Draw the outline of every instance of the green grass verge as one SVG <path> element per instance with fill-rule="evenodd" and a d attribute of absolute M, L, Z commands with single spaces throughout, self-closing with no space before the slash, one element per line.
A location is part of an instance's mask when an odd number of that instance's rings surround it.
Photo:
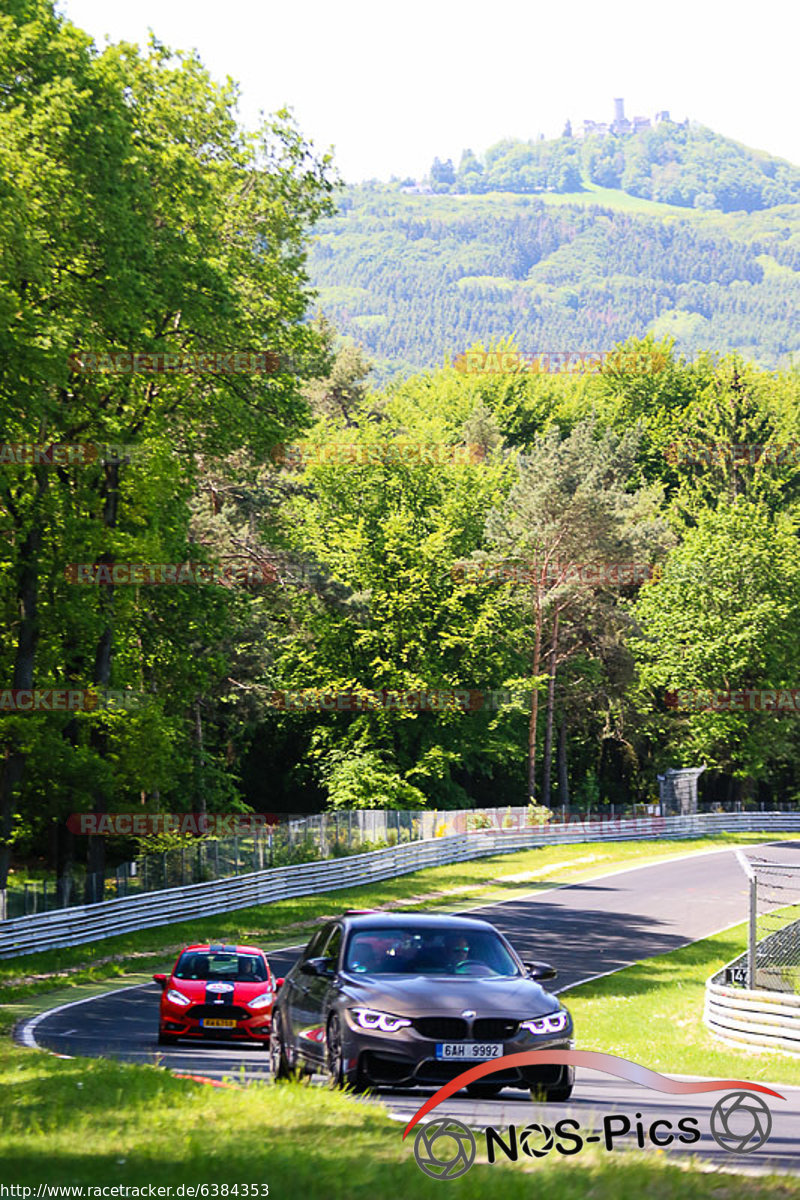
<path fill-rule="evenodd" d="M 412 1148 L 381 1107 L 301 1084 L 254 1085 L 245 1090 L 218 1090 L 176 1078 L 160 1068 L 96 1060 L 61 1060 L 45 1053 L 23 1050 L 0 1038 L 0 1159 L 3 1182 L 16 1184 L 141 1185 L 267 1183 L 271 1198 L 301 1194 L 308 1200 L 382 1200 L 401 1195 L 418 1200 L 442 1196 L 442 1182 L 426 1178 L 414 1162 Z M 705 1032 L 701 1020 L 704 978 L 742 948 L 743 926 L 571 991 L 569 1001 L 577 1020 L 580 1046 L 620 1054 L 669 1073 L 714 1074 L 791 1081 L 786 1069 L 795 1061 L 773 1056 L 775 1063 L 718 1047 Z M 783 1200 L 800 1195 L 800 1180 L 788 1177 L 721 1176 L 691 1164 L 675 1165 L 656 1154 L 632 1153 L 614 1157 L 592 1149 L 569 1161 L 558 1157 L 491 1166 L 479 1162 L 464 1176 L 447 1184 L 448 1195 L 469 1200 L 492 1193 L 509 1200 L 536 1195 L 547 1200 L 637 1200 L 643 1193 L 650 1200 Z M 552 848 L 421 872 L 380 886 L 335 895 L 287 903 L 211 919 L 240 934 L 245 922 L 265 942 L 278 932 L 278 912 L 305 920 L 348 904 L 411 898 L 438 889 L 440 904 L 453 906 L 453 888 L 468 888 L 457 899 L 508 897 L 534 888 L 530 873 L 545 868 L 553 877 L 536 876 L 537 886 L 552 886 L 552 878 L 593 875 L 617 866 L 749 839 L 731 837 L 685 843 L 594 844 Z M 5 1020 L 41 1009 L 41 1000 L 23 996 L 2 1014 Z M 144 932 L 137 937 L 175 937 L 179 927 Z M 52 1002 L 76 996 L 74 987 L 47 997 Z M 105 988 L 100 981 L 80 987 L 80 994 Z M 39 990 L 54 983 L 38 980 Z"/>
<path fill-rule="evenodd" d="M 112 937 L 90 944 L 0 960 L 0 1005 L 6 1005 L 50 988 L 116 978 L 124 984 L 130 971 L 157 970 L 184 945 L 199 940 L 253 942 L 268 950 L 277 946 L 304 942 L 316 921 L 349 907 L 374 907 L 387 904 L 459 910 L 476 904 L 510 900 L 556 884 L 574 882 L 617 868 L 720 847 L 794 838 L 796 834 L 724 834 L 692 840 L 584 843 L 533 849 L 422 870 L 376 884 L 288 900 Z"/>
<path fill-rule="evenodd" d="M 642 1152 L 613 1156 L 592 1150 L 569 1162 L 561 1157 L 491 1166 L 477 1162 L 465 1176 L 445 1184 L 425 1177 L 414 1161 L 411 1139 L 402 1142 L 402 1125 L 389 1119 L 379 1105 L 359 1103 L 349 1097 L 302 1084 L 256 1085 L 240 1090 L 219 1090 L 175 1078 L 164 1070 L 96 1060 L 60 1060 L 42 1053 L 20 1051 L 6 1044 L 0 1048 L 0 1078 L 4 1099 L 0 1115 L 0 1158 L 3 1183 L 36 1187 L 40 1183 L 88 1185 L 268 1184 L 271 1198 L 302 1196 L 307 1200 L 392 1200 L 399 1195 L 414 1200 L 446 1195 L 467 1200 L 493 1194 L 508 1200 L 527 1200 L 534 1193 L 545 1200 L 639 1200 L 691 1200 L 707 1196 L 728 1200 L 779 1200 L 800 1195 L 800 1180 L 711 1175 L 695 1167 L 681 1167 Z"/>
<path fill-rule="evenodd" d="M 775 1081 L 800 1086 L 800 1060 L 760 1049 L 751 1051 L 731 1049 L 711 1036 L 703 1020 L 705 980 L 743 951 L 747 943 L 747 924 L 742 924 L 683 948 L 647 960 L 564 993 L 564 998 L 575 1019 L 579 1048 L 600 1050 L 640 1062 L 652 1069 L 666 1073 L 741 1078 L 756 1082 Z"/>

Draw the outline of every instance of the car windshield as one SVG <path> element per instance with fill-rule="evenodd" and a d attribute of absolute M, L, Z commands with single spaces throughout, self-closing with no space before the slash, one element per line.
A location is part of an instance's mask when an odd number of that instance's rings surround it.
<path fill-rule="evenodd" d="M 352 973 L 446 975 L 486 977 L 495 976 L 520 976 L 520 969 L 499 936 L 492 930 L 410 927 L 406 928 L 383 928 L 359 929 L 350 936 L 344 968 Z"/>
<path fill-rule="evenodd" d="M 203 952 L 187 951 L 181 955 L 174 972 L 174 977 L 178 979 L 211 981 L 218 980 L 233 982 L 268 982 L 267 968 L 264 961 L 259 955 L 224 952 Z"/>

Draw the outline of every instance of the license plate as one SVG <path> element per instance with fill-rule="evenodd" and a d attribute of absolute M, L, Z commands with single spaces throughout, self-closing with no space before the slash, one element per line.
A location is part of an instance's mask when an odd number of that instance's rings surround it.
<path fill-rule="evenodd" d="M 503 1056 L 503 1045 L 498 1043 L 458 1042 L 456 1043 L 439 1043 L 436 1047 L 436 1059 L 444 1059 L 484 1060 Z"/>
<path fill-rule="evenodd" d="M 237 1024 L 236 1020 L 229 1020 L 210 1018 L 204 1018 L 202 1022 L 203 1028 L 214 1028 L 235 1029 Z"/>

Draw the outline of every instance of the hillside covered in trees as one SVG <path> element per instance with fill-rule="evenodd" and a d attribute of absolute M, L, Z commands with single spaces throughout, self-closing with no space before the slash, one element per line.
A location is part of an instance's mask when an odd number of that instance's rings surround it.
<path fill-rule="evenodd" d="M 667 121 L 637 132 L 592 134 L 580 139 L 571 135 L 548 141 L 505 139 L 491 146 L 481 158 L 465 149 L 456 169 L 450 160 L 433 162 L 429 180 L 434 191 L 473 194 L 494 191 L 523 193 L 579 191 L 587 183 L 620 190 L 632 196 L 678 206 L 728 211 L 751 211 L 800 202 L 800 167 L 732 141 L 702 125 Z"/>
<path fill-rule="evenodd" d="M 244 139 L 235 122 L 236 89 L 215 85 L 197 61 L 153 45 L 143 54 L 102 50 L 43 4 L 29 5 L 25 22 L 5 17 L 0 56 L 10 83 L 0 102 L 7 202 L 0 210 L 0 300 L 4 313 L 0 385 L 0 895 L 15 863 L 40 856 L 64 878 L 76 859 L 102 875 L 105 853 L 129 857 L 131 844 L 73 836 L 70 814 L 261 812 L 542 804 L 585 807 L 652 800 L 663 767 L 704 763 L 707 800 L 800 801 L 800 669 L 800 373 L 772 369 L 796 344 L 797 208 L 686 218 L 504 196 L 405 196 L 393 189 L 346 192 L 336 213 L 329 159 L 316 157 L 286 113 Z M 442 358 L 515 332 L 520 349 L 611 348 L 617 341 L 659 366 L 642 372 L 610 363 L 594 374 L 464 374 Z M 390 362 L 426 368 L 384 387 L 341 329 Z M 308 248 L 311 267 L 337 324 L 312 319 Z M 685 701 L 709 694 L 774 698 L 713 708 Z M 634 335 L 677 327 L 678 339 Z M 715 350 L 685 362 L 678 350 Z"/>
<path fill-rule="evenodd" d="M 703 351 L 738 352 L 767 368 L 787 365 L 800 348 L 797 314 L 800 307 L 800 204 L 783 205 L 759 212 L 724 214 L 662 206 L 606 189 L 568 197 L 534 197 L 505 194 L 462 196 L 404 194 L 396 184 L 348 190 L 340 199 L 338 214 L 319 223 L 309 261 L 321 308 L 341 332 L 363 345 L 376 366 L 376 380 L 448 362 L 469 345 L 514 334 L 523 350 L 606 349 L 630 336 L 673 336 L 677 352 L 692 357 Z"/>

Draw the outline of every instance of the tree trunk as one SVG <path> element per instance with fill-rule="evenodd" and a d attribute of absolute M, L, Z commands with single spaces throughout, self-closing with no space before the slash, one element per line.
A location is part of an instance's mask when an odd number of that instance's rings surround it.
<path fill-rule="evenodd" d="M 197 751 L 197 812 L 205 816 L 207 807 L 206 802 L 204 775 L 204 769 L 205 763 L 204 759 L 202 721 L 199 696 L 195 702 L 195 736 Z"/>
<path fill-rule="evenodd" d="M 547 707 L 544 752 L 543 773 L 542 804 L 547 807 L 551 807 L 551 774 L 555 684 L 560 611 L 557 606 L 554 611 L 552 637 L 550 653 L 550 677 L 548 683 Z"/>
<path fill-rule="evenodd" d="M 33 685 L 35 655 L 39 637 L 38 614 L 38 554 L 41 543 L 41 529 L 37 523 L 29 532 L 20 550 L 20 572 L 17 592 L 20 616 L 19 631 L 13 677 L 13 688 L 29 690 Z M 14 793 L 21 782 L 24 772 L 25 754 L 15 746 L 5 746 L 2 772 L 0 776 L 0 919 L 5 918 L 7 881 L 11 863 L 11 840 L 14 828 Z"/>
<path fill-rule="evenodd" d="M 569 787 L 567 763 L 567 719 L 565 713 L 561 719 L 558 732 L 558 781 L 560 802 L 566 814 L 569 809 Z"/>
<path fill-rule="evenodd" d="M 113 640 L 113 619 L 114 589 L 110 586 L 101 593 L 100 608 L 106 622 L 97 644 L 94 669 L 93 682 L 98 689 L 107 689 L 110 681 Z M 88 835 L 85 901 L 89 903 L 102 900 L 104 895 L 106 855 L 106 845 L 104 835 Z M 103 524 L 106 529 L 116 528 L 119 494 L 119 465 L 113 462 L 106 465 L 105 500 L 103 514 Z M 90 733 L 90 745 L 100 759 L 105 759 L 108 751 L 108 739 L 105 725 L 99 724 Z M 95 812 L 105 814 L 108 810 L 108 799 L 104 790 L 98 789 L 95 793 Z M 113 565 L 111 555 L 102 555 L 97 562 Z"/>
<path fill-rule="evenodd" d="M 535 803 L 536 791 L 536 746 L 538 711 L 538 688 L 534 685 L 539 673 L 541 653 L 542 629 L 542 615 L 540 603 L 537 598 L 534 650 L 533 654 L 532 669 L 534 680 L 529 728 L 529 799 L 531 803 Z"/>

